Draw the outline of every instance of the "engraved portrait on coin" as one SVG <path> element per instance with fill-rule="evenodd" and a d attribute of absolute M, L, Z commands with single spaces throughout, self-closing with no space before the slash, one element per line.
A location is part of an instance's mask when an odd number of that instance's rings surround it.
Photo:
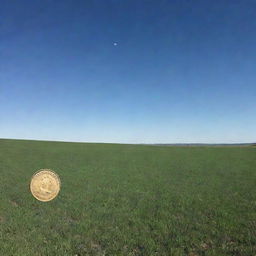
<path fill-rule="evenodd" d="M 58 194 L 60 190 L 61 183 L 60 182 L 59 176 L 53 171 L 49 169 L 41 169 L 33 175 L 30 184 L 30 189 L 32 194 L 37 200 L 45 202 L 53 200 Z"/>

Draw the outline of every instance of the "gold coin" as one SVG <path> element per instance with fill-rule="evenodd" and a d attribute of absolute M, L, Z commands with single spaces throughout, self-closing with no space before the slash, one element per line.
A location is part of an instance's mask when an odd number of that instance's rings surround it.
<path fill-rule="evenodd" d="M 45 202 L 53 200 L 58 194 L 60 190 L 61 183 L 59 177 L 56 173 L 49 169 L 41 169 L 32 176 L 30 184 L 30 189 L 32 194 L 37 200 Z"/>

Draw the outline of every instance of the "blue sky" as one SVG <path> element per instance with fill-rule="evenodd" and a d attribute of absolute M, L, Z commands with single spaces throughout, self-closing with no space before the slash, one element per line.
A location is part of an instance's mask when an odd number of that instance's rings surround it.
<path fill-rule="evenodd" d="M 72 141 L 133 143 L 217 143 L 256 142 L 256 136 L 256 2 L 252 0 L 236 1 L 177 0 L 171 1 L 118 0 L 94 1 L 73 1 L 69 0 L 55 1 L 2 0 L 0 14 L 0 137 L 8 138 Z"/>

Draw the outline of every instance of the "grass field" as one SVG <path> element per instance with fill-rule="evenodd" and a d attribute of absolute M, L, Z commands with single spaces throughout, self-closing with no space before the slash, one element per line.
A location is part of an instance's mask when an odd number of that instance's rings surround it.
<path fill-rule="evenodd" d="M 218 256 L 227 255 L 256 256 L 256 147 L 176 147 L 132 145 L 75 143 L 7 140 L 0 140 L 0 255 L 6 256 L 13 255 L 17 256 L 30 255 L 34 256 L 45 255 L 76 256 L 85 255 L 123 255 L 127 256 L 138 255 L 173 255 L 177 256 L 186 255 L 194 256 L 201 255 L 211 255 Z M 40 168 L 51 168 L 59 174 L 62 184 L 59 196 L 51 202 L 43 203 L 33 198 L 29 190 L 30 177 Z"/>

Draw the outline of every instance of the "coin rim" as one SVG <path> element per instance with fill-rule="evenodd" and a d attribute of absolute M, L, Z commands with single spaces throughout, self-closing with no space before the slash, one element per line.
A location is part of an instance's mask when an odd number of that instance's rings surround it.
<path fill-rule="evenodd" d="M 61 181 L 58 174 L 54 171 L 50 169 L 39 169 L 38 171 L 33 174 L 30 181 L 30 186 L 29 184 L 30 191 L 33 197 L 42 202 L 47 202 L 52 200 L 56 198 L 58 195 L 60 191 L 61 187 Z M 49 172 L 54 175 L 57 179 L 59 184 L 59 188 L 57 193 L 54 197 L 50 199 L 45 199 L 47 200 L 43 199 L 43 200 L 38 198 L 37 196 L 33 194 L 31 187 L 32 181 L 35 176 L 41 172 L 46 172 L 44 171 Z"/>

